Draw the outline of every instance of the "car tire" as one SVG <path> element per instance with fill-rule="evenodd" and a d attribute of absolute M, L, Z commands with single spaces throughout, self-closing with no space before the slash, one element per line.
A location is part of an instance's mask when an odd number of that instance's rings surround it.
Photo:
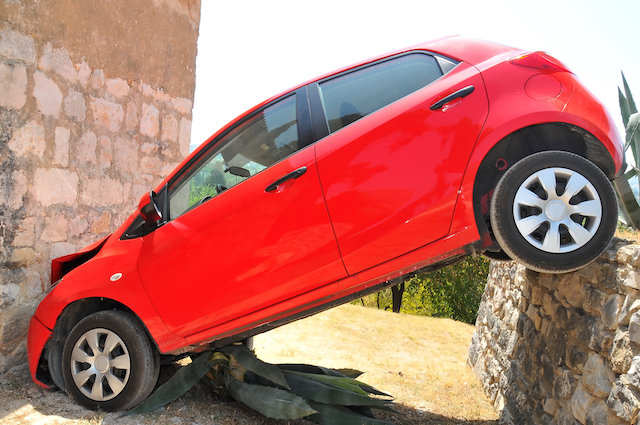
<path fill-rule="evenodd" d="M 65 343 L 62 359 L 63 374 L 67 393 L 80 404 L 88 408 L 109 411 L 128 410 L 146 399 L 157 383 L 159 372 L 159 354 L 151 344 L 147 335 L 133 315 L 122 311 L 109 310 L 94 313 L 81 320 L 71 331 Z"/>
<path fill-rule="evenodd" d="M 598 167 L 586 159 L 573 153 L 557 151 L 548 151 L 534 154 L 519 161 L 505 173 L 496 186 L 491 202 L 490 213 L 491 225 L 498 243 L 509 256 L 532 270 L 545 273 L 560 273 L 574 271 L 590 263 L 603 253 L 609 244 L 615 232 L 618 214 L 617 202 L 614 190 L 609 180 Z"/>

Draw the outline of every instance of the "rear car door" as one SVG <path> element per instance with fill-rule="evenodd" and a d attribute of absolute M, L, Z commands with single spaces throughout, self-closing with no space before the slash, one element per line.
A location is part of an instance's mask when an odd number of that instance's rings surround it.
<path fill-rule="evenodd" d="M 168 194 L 171 220 L 145 237 L 138 267 L 144 284 L 160 316 L 171 331 L 181 336 L 187 336 L 236 319 L 239 326 L 245 326 L 241 317 L 346 276 L 323 198 L 316 169 L 314 147 L 310 142 L 310 120 L 304 87 L 295 94 L 272 103 L 243 121 L 211 144 L 210 148 L 169 183 Z"/>
<path fill-rule="evenodd" d="M 488 102 L 481 76 L 475 67 L 423 52 L 412 52 L 387 59 L 322 81 L 309 87 L 315 134 L 325 137 L 317 142 L 317 164 L 323 191 L 345 265 L 350 275 L 406 253 L 448 235 L 462 177 L 471 152 L 488 114 Z"/>

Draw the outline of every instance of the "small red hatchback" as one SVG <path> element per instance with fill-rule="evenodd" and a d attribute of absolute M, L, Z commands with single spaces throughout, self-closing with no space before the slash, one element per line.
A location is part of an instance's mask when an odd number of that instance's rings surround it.
<path fill-rule="evenodd" d="M 52 286 L 30 321 L 27 353 L 33 378 L 41 386 L 63 388 L 83 406 L 108 410 L 128 409 L 144 400 L 155 386 L 161 361 L 207 348 L 223 346 L 393 285 L 418 272 L 433 270 L 472 254 L 497 259 L 513 258 L 536 271 L 556 273 L 579 269 L 600 255 L 612 238 L 617 222 L 617 200 L 610 181 L 624 170 L 623 145 L 606 110 L 562 63 L 543 52 L 528 52 L 484 41 L 450 37 L 390 53 L 328 74 L 265 101 L 222 128 L 180 164 L 156 189 L 141 199 L 138 210 L 111 235 L 76 253 L 52 261 Z"/>

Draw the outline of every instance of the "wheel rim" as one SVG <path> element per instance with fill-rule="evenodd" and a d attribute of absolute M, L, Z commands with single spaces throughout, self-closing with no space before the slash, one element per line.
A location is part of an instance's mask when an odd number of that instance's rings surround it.
<path fill-rule="evenodd" d="M 100 328 L 90 330 L 83 334 L 76 343 L 71 354 L 71 372 L 75 385 L 85 396 L 95 401 L 106 401 L 115 397 L 124 390 L 130 375 L 131 359 L 126 346 L 120 337 L 110 330 Z"/>
<path fill-rule="evenodd" d="M 591 182 L 578 172 L 563 168 L 548 168 L 537 172 L 529 177 L 521 184 L 516 193 L 513 208 L 515 222 L 518 230 L 527 242 L 544 252 L 553 253 L 566 253 L 580 248 L 589 242 L 598 230 L 602 215 L 602 204 L 599 196 Z"/>

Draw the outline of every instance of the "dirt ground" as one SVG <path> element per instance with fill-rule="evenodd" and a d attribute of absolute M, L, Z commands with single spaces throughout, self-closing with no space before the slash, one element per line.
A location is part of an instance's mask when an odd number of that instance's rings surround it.
<path fill-rule="evenodd" d="M 307 363 L 336 368 L 349 367 L 367 371 L 359 379 L 395 396 L 399 414 L 380 412 L 378 417 L 393 423 L 410 425 L 451 424 L 497 425 L 498 415 L 485 397 L 477 380 L 466 365 L 466 350 L 474 327 L 449 320 L 400 315 L 350 305 L 346 305 L 294 323 L 256 337 L 254 347 L 259 358 L 272 363 Z M 165 407 L 146 414 L 124 417 L 117 413 L 95 412 L 80 407 L 63 392 L 42 389 L 31 381 L 27 367 L 23 364 L 0 377 L 0 425 L 35 424 L 84 424 L 88 425 L 129 424 L 177 425 L 182 424 L 253 425 L 311 425 L 307 420 L 283 421 L 267 419 L 238 402 L 217 400 L 206 386 L 199 385 L 177 400 Z M 170 367 L 162 370 L 161 381 L 171 375 Z"/>

